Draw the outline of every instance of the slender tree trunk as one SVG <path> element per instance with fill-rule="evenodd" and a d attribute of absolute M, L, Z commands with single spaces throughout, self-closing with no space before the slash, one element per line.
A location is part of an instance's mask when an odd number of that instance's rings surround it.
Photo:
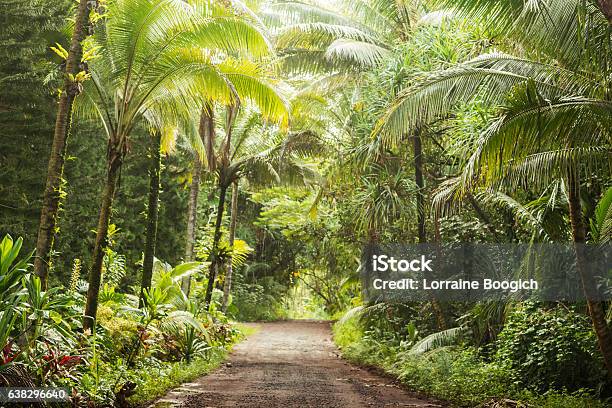
<path fill-rule="evenodd" d="M 48 166 L 47 175 L 36 245 L 36 256 L 34 262 L 34 271 L 40 278 L 44 289 L 47 285 L 50 257 L 57 221 L 60 201 L 67 142 L 70 131 L 73 105 L 75 97 L 80 93 L 79 85 L 70 80 L 69 74 L 76 75 L 80 70 L 80 64 L 82 56 L 82 42 L 85 37 L 89 16 L 88 0 L 80 0 L 76 10 L 74 31 L 73 32 L 66 62 L 64 84 L 58 106 L 52 146 Z"/>
<path fill-rule="evenodd" d="M 595 300 L 597 296 L 594 296 L 595 284 L 586 264 L 585 254 L 583 246 L 586 240 L 586 229 L 582 215 L 582 211 L 580 197 L 580 179 L 577 169 L 572 169 L 568 175 L 567 184 L 569 207 L 569 211 L 578 270 L 583 288 L 587 301 L 588 309 L 598 341 L 599 347 L 604 358 L 604 362 L 608 372 L 608 378 L 612 380 L 612 334 L 610 329 L 607 324 L 604 306 L 601 302 Z"/>
<path fill-rule="evenodd" d="M 197 208 L 202 168 L 202 163 L 197 153 L 195 153 L 194 158 L 192 180 L 190 187 L 188 205 L 188 213 L 185 252 L 185 261 L 188 262 L 194 260 L 194 247 L 196 235 L 197 223 Z M 184 293 L 188 296 L 190 291 L 191 276 L 187 276 L 182 279 L 181 286 Z"/>
<path fill-rule="evenodd" d="M 207 290 L 205 297 L 205 306 L 206 310 L 209 310 L 213 292 L 216 275 L 218 268 L 218 249 L 221 236 L 221 228 L 223 216 L 226 194 L 228 186 L 221 182 L 220 184 L 219 197 L 213 240 L 210 257 L 211 264 L 210 265 Z"/>
<path fill-rule="evenodd" d="M 499 242 L 499 236 L 493 225 L 493 224 L 487 215 L 482 209 L 471 193 L 468 192 L 466 195 L 467 199 L 479 218 L 485 225 L 494 238 Z"/>
<path fill-rule="evenodd" d="M 202 167 L 202 162 L 196 151 L 194 161 L 194 166 L 190 191 L 187 226 L 186 248 L 185 261 L 191 261 L 194 257 L 194 246 L 196 237 L 197 225 L 197 209 Z M 213 109 L 210 104 L 206 104 L 201 110 L 198 133 L 205 147 L 206 156 L 209 171 L 213 172 L 216 168 L 216 162 L 214 154 L 214 135 L 215 137 Z M 191 275 L 182 279 L 181 285 L 182 291 L 188 296 L 190 291 L 191 281 Z"/>
<path fill-rule="evenodd" d="M 98 303 L 98 297 L 101 281 L 102 269 L 105 252 L 108 242 L 108 229 L 112 206 L 123 157 L 113 146 L 109 146 L 106 184 L 103 191 L 96 233 L 96 238 L 94 247 L 92 265 L 89 276 L 87 298 L 83 327 L 85 331 L 93 329 L 97 311 Z"/>
<path fill-rule="evenodd" d="M 424 183 L 423 172 L 422 149 L 421 135 L 417 134 L 412 137 L 413 141 L 413 153 L 415 177 L 415 183 L 418 189 L 417 194 L 418 240 L 419 243 L 423 244 L 427 242 L 425 224 L 425 206 Z"/>
<path fill-rule="evenodd" d="M 238 202 L 238 183 L 236 180 L 232 186 L 231 216 L 229 231 L 229 244 L 232 251 L 234 244 L 237 220 Z M 233 271 L 232 260 L 233 260 L 231 255 L 228 260 L 226 276 L 225 278 L 223 292 L 222 309 L 223 313 L 226 313 L 229 301 L 229 296 L 231 292 L 232 277 Z"/>
<path fill-rule="evenodd" d="M 417 212 L 418 234 L 418 240 L 419 244 L 427 244 L 426 226 L 425 205 L 425 189 L 423 171 L 423 161 L 422 142 L 420 134 L 418 133 L 412 137 L 413 141 L 413 153 L 415 177 L 415 183 L 417 187 Z M 431 302 L 440 330 L 445 330 L 447 326 L 442 306 L 436 297 L 432 295 Z M 438 224 L 436 224 L 436 235 L 439 235 L 438 228 Z"/>
<path fill-rule="evenodd" d="M 600 9 L 605 16 L 608 20 L 611 25 L 612 23 L 612 0 L 597 0 Z"/>
<path fill-rule="evenodd" d="M 448 327 L 444 312 L 442 306 L 436 297 L 432 295 L 432 304 L 438 325 L 440 330 L 446 330 Z M 434 219 L 434 239 L 436 248 L 436 252 L 439 259 L 441 259 L 441 255 L 442 256 L 440 247 L 441 243 L 440 222 L 439 217 L 436 215 Z"/>
<path fill-rule="evenodd" d="M 161 153 L 161 135 L 157 133 L 153 135 L 153 142 L 151 148 L 151 154 L 150 183 L 148 200 L 146 240 L 143 262 L 143 270 L 140 297 L 140 306 L 142 307 L 145 301 L 144 296 L 144 291 L 150 289 L 153 272 L 153 266 L 156 248 L 160 189 Z"/>
<path fill-rule="evenodd" d="M 369 267 L 364 266 L 372 263 L 373 256 L 379 254 L 379 233 L 373 228 L 368 228 L 367 234 L 365 250 L 362 256 L 361 274 L 365 274 L 365 280 L 369 282 L 378 277 L 376 271 Z M 363 289 L 365 296 L 364 296 L 369 302 L 372 298 L 372 285 L 366 285 Z M 380 292 L 383 304 L 387 302 L 387 291 L 384 290 Z M 370 271 L 372 271 L 372 276 L 370 276 Z"/>

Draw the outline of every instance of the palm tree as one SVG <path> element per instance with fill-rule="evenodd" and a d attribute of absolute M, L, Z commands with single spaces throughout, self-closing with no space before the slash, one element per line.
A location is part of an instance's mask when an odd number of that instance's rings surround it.
<path fill-rule="evenodd" d="M 298 125 L 304 120 L 292 105 L 292 119 L 295 119 L 296 127 L 286 132 L 264 124 L 257 113 L 247 112 L 236 118 L 234 123 L 227 123 L 234 128 L 234 143 L 232 147 L 231 160 L 233 167 L 232 197 L 228 241 L 229 245 L 232 250 L 234 245 L 238 213 L 238 201 L 241 180 L 245 182 L 252 188 L 281 183 L 295 185 L 303 185 L 315 182 L 318 178 L 318 174 L 301 160 L 306 156 L 321 151 L 322 145 L 320 141 L 314 133 L 308 130 L 298 130 Z M 233 273 L 233 250 L 228 257 L 223 289 L 222 309 L 225 313 L 228 305 Z"/>
<path fill-rule="evenodd" d="M 70 132 L 73 106 L 74 101 L 80 92 L 81 86 L 80 82 L 85 78 L 86 67 L 82 63 L 83 52 L 82 43 L 88 31 L 91 1 L 85 0 L 80 0 L 75 12 L 75 21 L 69 50 L 65 54 L 64 84 L 58 105 L 57 114 L 44 194 L 36 246 L 36 256 L 34 260 L 34 272 L 40 277 L 42 286 L 46 289 L 51 250 L 56 227 L 61 194 L 61 188 L 66 152 L 67 139 Z"/>
<path fill-rule="evenodd" d="M 233 200 L 238 200 L 238 181 L 243 179 L 255 186 L 267 185 L 280 182 L 295 183 L 304 183 L 308 180 L 314 180 L 318 174 L 306 163 L 301 162 L 302 156 L 318 150 L 321 144 L 316 135 L 309 131 L 296 130 L 292 131 L 283 130 L 286 125 L 279 128 L 268 124 L 269 120 L 262 121 L 257 112 L 251 112 L 242 116 L 236 124 L 237 114 L 232 113 L 230 107 L 225 130 L 226 136 L 222 144 L 215 143 L 217 150 L 211 149 L 212 154 L 207 161 L 216 163 L 217 187 L 219 194 L 213 239 L 210 254 L 211 264 L 205 302 L 210 307 L 215 278 L 219 265 L 215 256 L 218 250 L 221 236 L 221 227 L 227 189 L 235 184 Z M 234 225 L 233 232 L 230 228 L 230 241 L 235 230 L 237 211 L 233 211 L 230 226 Z M 226 291 L 225 303 L 231 289 L 231 269 Z M 285 118 L 279 117 L 282 121 L 288 117 L 288 109 Z M 228 145 L 230 139 L 234 142 Z"/>
<path fill-rule="evenodd" d="M 221 225 L 227 190 L 231 184 L 226 173 L 226 168 L 230 163 L 230 154 L 232 143 L 232 124 L 240 108 L 242 99 L 249 101 L 258 108 L 260 117 L 264 120 L 286 126 L 288 122 L 288 110 L 287 103 L 272 83 L 271 76 L 265 65 L 246 60 L 229 59 L 218 65 L 219 69 L 230 86 L 234 96 L 233 102 L 227 105 L 227 119 L 225 136 L 221 146 L 217 146 L 214 112 L 215 106 L 211 103 L 206 103 L 199 112 L 199 127 L 197 131 L 203 146 L 204 156 L 204 162 L 208 171 L 217 175 L 217 185 L 220 195 L 216 221 L 215 236 L 212 247 L 217 248 L 221 235 Z M 188 210 L 187 238 L 186 247 L 186 259 L 192 259 L 197 217 L 197 199 L 199 192 L 200 173 L 202 166 L 202 158 L 194 157 L 194 169 L 197 173 L 193 178 L 190 187 L 190 194 Z M 211 274 L 216 276 L 217 263 L 213 261 L 215 256 L 214 250 L 210 253 L 211 261 Z M 185 293 L 189 293 L 190 278 L 186 278 L 183 282 L 182 287 Z"/>
<path fill-rule="evenodd" d="M 201 180 L 202 172 L 204 168 L 203 158 L 201 154 L 194 154 L 193 165 L 191 173 L 191 181 L 189 187 L 189 194 L 187 216 L 186 243 L 185 248 L 185 260 L 188 261 L 194 259 L 194 246 L 196 238 L 197 220 L 197 206 Z M 213 140 L 212 133 L 214 130 L 214 121 L 212 107 L 207 103 L 202 108 L 199 115 L 199 126 L 198 133 L 202 141 L 209 140 Z M 240 1 L 232 2 L 232 10 L 228 10 L 232 13 L 236 13 L 240 14 L 242 18 L 261 31 L 267 38 L 269 34 L 266 27 L 257 15 L 248 7 Z M 182 281 L 182 289 L 187 295 L 190 290 L 190 278 L 188 277 Z M 209 149 L 208 154 L 212 154 Z M 206 147 L 210 149 L 211 145 Z"/>
<path fill-rule="evenodd" d="M 228 84 L 233 96 L 234 104 L 239 105 L 242 98 L 254 102 L 260 109 L 259 116 L 269 120 L 284 123 L 287 119 L 286 103 L 272 86 L 270 76 L 263 66 L 248 60 L 242 60 L 230 58 L 216 66 L 219 72 Z M 209 170 L 216 170 L 217 162 L 214 156 L 215 127 L 214 104 L 209 100 L 199 112 L 199 125 L 197 129 L 193 126 L 194 120 L 189 118 L 197 117 L 197 113 L 189 112 L 185 123 L 180 124 L 175 128 L 181 130 L 180 134 L 186 137 L 194 151 L 194 157 L 192 178 L 188 203 L 187 231 L 185 261 L 193 260 L 194 245 L 197 217 L 197 206 L 203 162 L 207 164 Z M 143 268 L 142 291 L 150 286 L 154 248 L 147 246 L 144 257 Z M 190 277 L 186 277 L 182 284 L 183 291 L 188 294 L 190 290 Z M 147 237 L 152 236 L 156 227 L 156 222 L 147 231 Z M 149 206 L 149 212 L 157 211 L 156 207 Z M 160 188 L 158 184 L 152 182 L 151 187 Z M 150 213 L 150 219 L 154 219 L 156 215 Z M 261 36 L 260 41 L 267 41 Z"/>
<path fill-rule="evenodd" d="M 220 56 L 217 50 L 225 52 L 247 52 L 253 55 L 268 53 L 268 45 L 256 29 L 237 17 L 215 17 L 208 1 L 185 2 L 181 0 L 120 0 L 109 4 L 109 18 L 92 39 L 101 54 L 92 64 L 92 80 L 85 83 L 85 97 L 81 107 L 83 111 L 95 113 L 103 125 L 108 138 L 107 157 L 107 169 L 96 233 L 85 315 L 84 328 L 91 329 L 95 318 L 103 259 L 112 204 L 121 167 L 129 148 L 129 137 L 136 124 L 146 118 L 154 129 L 160 130 L 167 117 L 179 118 L 184 116 L 191 106 L 203 98 L 214 98 L 229 103 L 234 99 L 234 93 L 225 76 L 221 74 L 214 60 Z"/>
<path fill-rule="evenodd" d="M 403 91 L 380 122 L 380 129 L 393 134 L 410 131 L 447 115 L 458 103 L 470 101 L 476 94 L 489 106 L 500 106 L 497 116 L 480 138 L 475 151 L 467 163 L 461 178 L 459 193 L 472 190 L 477 185 L 532 189 L 545 186 L 555 179 L 562 179 L 566 186 L 572 237 L 576 250 L 578 266 L 589 310 L 608 371 L 612 376 L 612 334 L 606 322 L 603 305 L 593 299 L 591 278 L 585 270 L 581 246 L 587 238 L 585 221 L 580 200 L 582 175 L 603 163 L 603 173 L 610 159 L 612 136 L 610 119 L 612 110 L 609 76 L 611 35 L 608 20 L 595 5 L 578 0 L 543 0 L 526 3 L 508 0 L 493 2 L 482 0 L 462 0 L 458 2 L 442 2 L 454 7 L 458 16 L 469 16 L 483 19 L 495 29 L 521 44 L 526 50 L 540 53 L 543 57 L 537 60 L 495 52 L 483 55 L 467 63 L 430 74 L 420 83 Z"/>

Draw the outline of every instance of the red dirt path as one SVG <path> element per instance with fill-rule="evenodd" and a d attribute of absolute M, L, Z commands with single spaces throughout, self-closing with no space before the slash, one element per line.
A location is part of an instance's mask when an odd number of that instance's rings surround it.
<path fill-rule="evenodd" d="M 227 363 L 221 368 L 195 382 L 184 385 L 159 402 L 165 402 L 169 405 L 191 408 L 233 407 L 248 408 L 302 408 L 306 407 L 329 408 L 394 407 L 430 408 L 444 406 L 436 402 L 420 398 L 402 389 L 391 379 L 352 365 L 340 358 L 331 338 L 329 322 L 289 321 L 255 324 L 259 331 L 235 347 Z"/>

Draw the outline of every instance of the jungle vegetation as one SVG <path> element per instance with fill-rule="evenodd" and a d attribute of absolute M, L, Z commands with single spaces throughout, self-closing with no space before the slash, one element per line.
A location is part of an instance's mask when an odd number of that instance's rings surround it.
<path fill-rule="evenodd" d="M 308 317 L 335 320 L 335 340 L 347 358 L 386 369 L 413 389 L 465 406 L 606 407 L 612 394 L 612 302 L 591 298 L 588 273 L 574 283 L 584 288 L 586 301 L 576 303 L 515 301 L 475 302 L 367 303 L 358 277 L 361 252 L 367 244 L 473 242 L 498 243 L 566 242 L 576 246 L 578 270 L 582 270 L 581 244 L 609 245 L 612 232 L 612 2 L 608 0 L 78 0 L 2 0 L 0 12 L 0 384 L 71 387 L 74 406 L 122 406 L 147 402 L 177 383 L 194 378 L 216 366 L 241 335 L 234 322 Z"/>

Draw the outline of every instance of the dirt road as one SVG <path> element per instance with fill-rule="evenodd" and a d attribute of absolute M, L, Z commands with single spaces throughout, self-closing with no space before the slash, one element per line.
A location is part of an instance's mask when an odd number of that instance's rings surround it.
<path fill-rule="evenodd" d="M 441 407 L 434 402 L 420 399 L 398 387 L 392 380 L 351 365 L 338 357 L 338 352 L 332 343 L 329 324 L 322 322 L 292 321 L 258 324 L 259 331 L 237 346 L 226 365 L 212 373 L 171 393 L 164 401 L 172 405 L 190 408 L 197 407 L 292 408 L 315 407 L 320 408 L 399 407 Z"/>

